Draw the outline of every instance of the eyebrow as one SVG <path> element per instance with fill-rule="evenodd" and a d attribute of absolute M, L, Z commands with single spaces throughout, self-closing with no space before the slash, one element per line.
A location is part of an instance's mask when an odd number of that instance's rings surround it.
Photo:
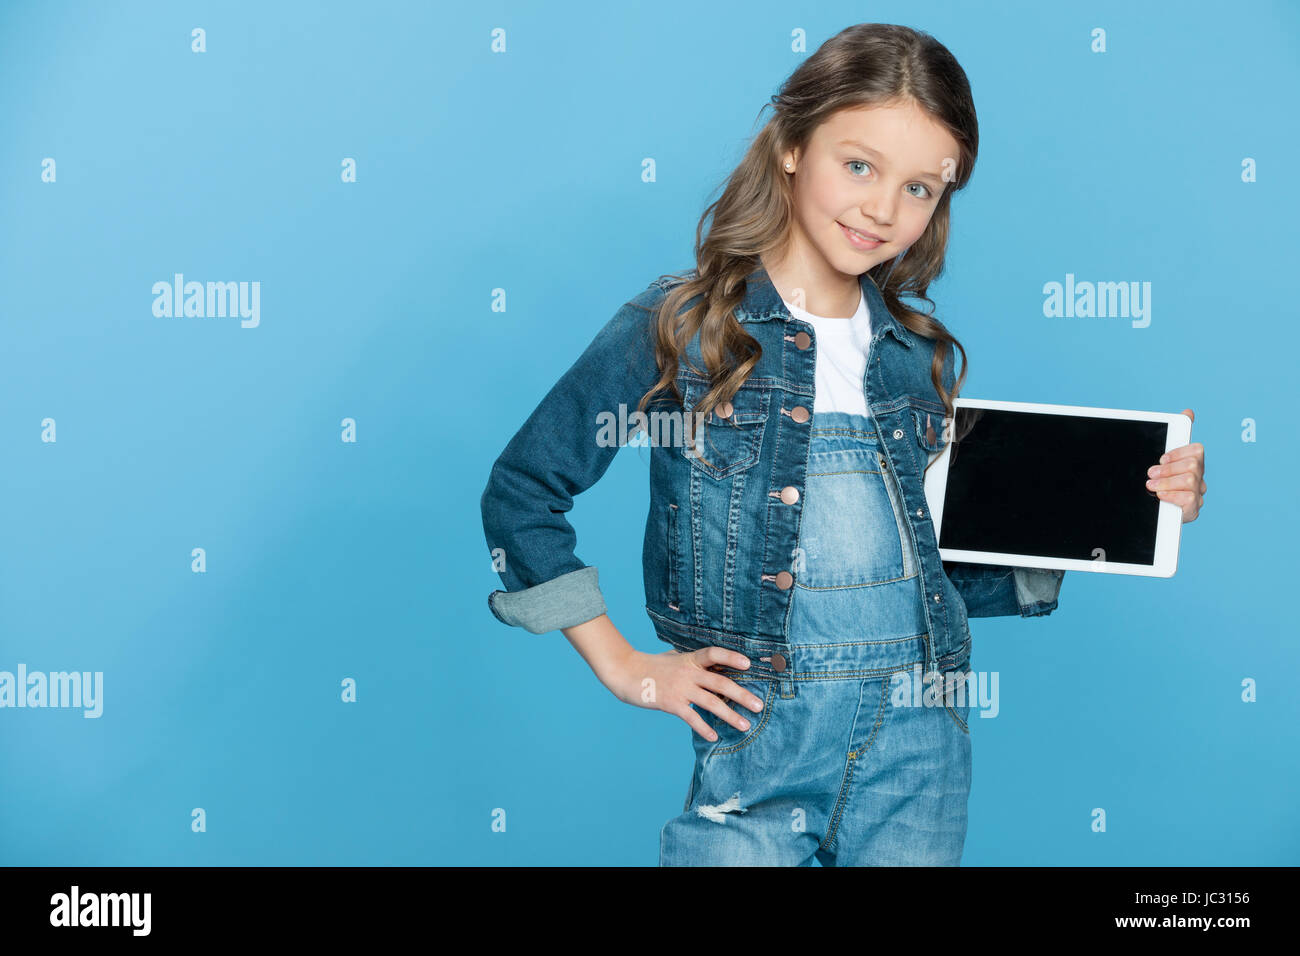
<path fill-rule="evenodd" d="M 878 151 L 856 140 L 849 139 L 840 142 L 839 146 L 852 146 L 878 157 L 883 156 Z M 939 188 L 943 188 L 944 183 L 941 177 L 937 173 L 923 172 L 917 174 L 919 178 L 927 179 Z"/>

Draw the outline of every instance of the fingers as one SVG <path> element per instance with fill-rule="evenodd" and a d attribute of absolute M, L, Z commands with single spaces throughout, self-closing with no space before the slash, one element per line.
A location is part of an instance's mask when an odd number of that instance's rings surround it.
<path fill-rule="evenodd" d="M 1173 488 L 1156 492 L 1160 501 L 1177 505 L 1182 509 L 1183 515 L 1182 519 L 1184 523 L 1195 520 L 1203 504 L 1204 494 L 1206 486 L 1202 479 L 1199 492 L 1193 487 Z"/>
<path fill-rule="evenodd" d="M 739 670 L 747 669 L 750 665 L 750 659 L 743 654 L 717 646 L 709 646 L 692 652 L 702 667 L 720 665 Z"/>
<path fill-rule="evenodd" d="M 1193 467 L 1170 470 L 1169 466 L 1165 466 L 1159 473 L 1160 477 L 1151 477 L 1146 480 L 1146 488 L 1155 491 L 1196 491 L 1203 481 L 1200 475 L 1199 470 Z"/>
<path fill-rule="evenodd" d="M 1171 459 L 1164 463 L 1151 466 L 1148 470 L 1147 488 L 1156 491 L 1166 490 L 1170 491 L 1191 490 L 1204 487 L 1203 475 L 1204 471 L 1204 447 L 1197 443 L 1169 451 L 1162 459 Z"/>
<path fill-rule="evenodd" d="M 751 727 L 748 719 L 732 710 L 722 699 L 703 688 L 697 688 L 695 692 L 690 699 L 692 703 L 712 713 L 741 731 L 746 731 Z M 717 735 L 712 733 L 712 728 L 707 728 L 712 735 L 707 738 L 711 740 L 717 740 Z"/>
<path fill-rule="evenodd" d="M 1204 443 L 1194 442 L 1186 445 L 1170 449 L 1161 456 L 1160 463 L 1164 464 L 1183 459 L 1193 459 L 1204 463 Z"/>
<path fill-rule="evenodd" d="M 718 740 L 718 735 L 690 704 L 695 705 L 714 714 L 739 730 L 746 731 L 750 726 L 749 720 L 732 710 L 724 700 L 724 696 L 733 699 L 760 713 L 763 707 L 763 700 L 747 690 L 735 681 L 711 669 L 716 666 L 746 671 L 751 665 L 750 659 L 741 653 L 717 646 L 710 646 L 690 652 L 699 669 L 690 675 L 694 685 L 687 694 L 687 703 L 681 711 L 673 711 L 703 737 L 711 742 Z"/>
<path fill-rule="evenodd" d="M 1194 457 L 1181 457 L 1166 463 L 1154 465 L 1148 469 L 1148 474 L 1156 477 L 1176 474 L 1184 472 L 1199 472 L 1202 464 L 1200 460 Z"/>
<path fill-rule="evenodd" d="M 1198 442 L 1171 449 L 1162 456 L 1160 463 L 1149 468 L 1145 487 L 1162 501 L 1177 505 L 1181 508 L 1183 524 L 1195 520 L 1199 513 L 1207 487 L 1203 477 L 1204 469 L 1204 445 Z"/>
<path fill-rule="evenodd" d="M 688 703 L 683 703 L 680 708 L 670 711 L 682 719 L 697 733 L 702 737 L 710 741 L 716 741 L 718 736 L 694 708 Z"/>
<path fill-rule="evenodd" d="M 1191 486 L 1179 488 L 1175 487 L 1158 491 L 1157 496 L 1162 498 L 1162 500 L 1173 500 L 1168 497 L 1174 495 L 1185 494 L 1191 496 L 1199 496 L 1202 500 L 1207 492 L 1208 488 L 1204 480 L 1201 480 L 1199 491 Z M 1149 482 L 1147 488 L 1151 488 Z"/>
<path fill-rule="evenodd" d="M 726 697 L 745 705 L 751 710 L 757 712 L 761 711 L 763 706 L 763 700 L 737 682 L 722 675 L 711 672 L 704 672 L 700 679 L 700 686 L 704 687 L 721 697 Z"/>

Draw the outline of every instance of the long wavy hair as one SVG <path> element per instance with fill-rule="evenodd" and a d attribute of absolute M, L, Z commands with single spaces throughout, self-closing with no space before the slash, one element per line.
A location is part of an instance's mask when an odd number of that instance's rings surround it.
<path fill-rule="evenodd" d="M 966 377 L 966 352 L 933 313 L 935 304 L 925 293 L 944 267 L 952 195 L 969 181 L 977 153 L 979 127 L 967 76 L 950 51 L 928 34 L 899 25 L 866 23 L 849 27 L 825 42 L 788 77 L 770 103 L 774 112 L 727 180 L 722 195 L 706 209 L 697 226 L 695 245 L 696 275 L 667 274 L 682 281 L 671 289 L 659 307 L 655 352 L 661 375 L 637 406 L 642 412 L 655 394 L 669 392 L 679 407 L 683 401 L 675 382 L 681 357 L 697 331 L 703 356 L 710 387 L 693 410 L 700 416 L 733 397 L 758 362 L 762 348 L 732 313 L 745 296 L 745 279 L 769 252 L 779 256 L 789 241 L 794 213 L 792 186 L 780 167 L 780 156 L 792 148 L 805 150 L 816 128 L 838 110 L 914 102 L 955 137 L 959 150 L 958 165 L 923 234 L 898 258 L 878 264 L 869 271 L 892 315 L 912 333 L 937 341 L 930 375 L 952 421 L 953 403 Z M 943 368 L 952 347 L 962 352 L 962 370 L 950 395 L 943 388 Z M 929 312 L 918 312 L 903 303 L 903 295 L 929 304 Z M 683 312 L 684 304 L 699 299 Z"/>

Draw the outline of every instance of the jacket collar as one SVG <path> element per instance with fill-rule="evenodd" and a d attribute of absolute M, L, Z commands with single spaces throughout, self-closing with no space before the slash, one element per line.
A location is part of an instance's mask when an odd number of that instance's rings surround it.
<path fill-rule="evenodd" d="M 736 317 L 741 323 L 766 321 L 773 319 L 788 321 L 792 317 L 761 263 L 747 276 L 745 296 L 736 310 Z M 859 276 L 860 287 L 869 307 L 873 343 L 887 331 L 908 348 L 912 347 L 911 334 L 890 313 L 876 284 L 867 272 Z"/>

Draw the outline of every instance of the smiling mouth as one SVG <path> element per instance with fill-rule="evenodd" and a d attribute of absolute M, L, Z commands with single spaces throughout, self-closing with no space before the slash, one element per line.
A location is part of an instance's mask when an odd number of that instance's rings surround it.
<path fill-rule="evenodd" d="M 844 225 L 837 222 L 845 231 L 867 243 L 879 243 L 884 242 L 883 238 L 870 233 L 863 232 Z"/>

